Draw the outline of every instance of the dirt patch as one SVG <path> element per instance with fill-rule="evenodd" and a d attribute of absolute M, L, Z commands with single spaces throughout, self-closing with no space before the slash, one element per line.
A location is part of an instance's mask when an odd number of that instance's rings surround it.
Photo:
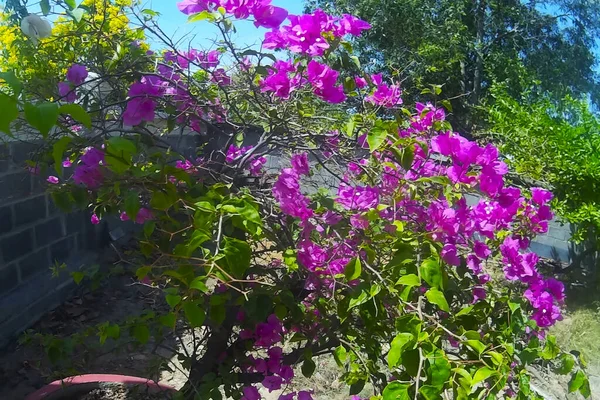
<path fill-rule="evenodd" d="M 72 400 L 171 400 L 172 396 L 165 392 L 153 393 L 147 392 L 149 391 L 138 387 L 129 387 L 124 385 L 114 384 L 106 384 L 98 389 L 94 389 L 89 393 Z"/>
<path fill-rule="evenodd" d="M 74 351 L 55 365 L 50 362 L 44 346 L 14 343 L 0 353 L 0 391 L 2 400 L 22 400 L 25 396 L 51 381 L 73 375 L 93 373 L 121 374 L 142 377 L 180 386 L 186 378 L 172 366 L 175 372 L 166 371 L 164 367 L 165 362 L 171 359 L 179 345 L 178 339 L 173 338 L 163 343 L 156 343 L 151 340 L 144 346 L 124 340 L 114 342 L 109 338 L 104 346 L 99 343 L 98 336 L 92 334 L 86 343 L 74 345 Z M 60 338 L 66 338 L 75 333 L 88 331 L 97 332 L 97 325 L 106 322 L 116 323 L 121 322 L 132 316 L 140 316 L 144 311 L 165 309 L 162 290 L 139 284 L 134 277 L 123 275 L 109 277 L 95 292 L 82 287 L 77 296 L 43 317 L 30 331 L 34 332 L 55 335 Z"/>

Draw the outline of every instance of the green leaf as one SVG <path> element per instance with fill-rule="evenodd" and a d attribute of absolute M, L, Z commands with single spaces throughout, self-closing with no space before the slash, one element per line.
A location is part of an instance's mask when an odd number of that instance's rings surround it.
<path fill-rule="evenodd" d="M 85 278 L 85 274 L 83 272 L 77 271 L 73 271 L 75 272 L 71 272 L 71 276 L 76 284 L 79 285 L 84 278 Z"/>
<path fill-rule="evenodd" d="M 43 137 L 46 138 L 51 129 L 55 126 L 59 115 L 59 106 L 55 103 L 46 102 L 35 105 L 28 103 L 25 104 L 25 115 L 26 119 L 30 125 L 40 131 Z"/>
<path fill-rule="evenodd" d="M 133 326 L 131 334 L 140 344 L 144 345 L 148 342 L 150 337 L 150 333 L 149 329 L 146 325 L 142 324 L 138 324 L 134 326 Z"/>
<path fill-rule="evenodd" d="M 206 314 L 204 310 L 200 308 L 197 304 L 188 301 L 183 304 L 184 313 L 188 321 L 193 328 L 201 327 L 203 325 L 206 318 Z"/>
<path fill-rule="evenodd" d="M 19 96 L 22 91 L 23 87 L 23 85 L 19 79 L 17 77 L 14 72 L 15 71 L 9 71 L 5 72 L 0 72 L 0 79 L 2 79 L 12 88 L 13 92 L 13 97 L 16 98 Z"/>
<path fill-rule="evenodd" d="M 169 328 L 174 329 L 176 325 L 176 317 L 175 313 L 172 312 L 165 315 L 160 316 L 159 318 L 159 322 L 164 326 Z"/>
<path fill-rule="evenodd" d="M 564 375 L 568 374 L 572 371 L 575 364 L 575 359 L 571 354 L 565 353 L 560 356 L 559 361 L 560 365 L 556 370 L 559 374 Z"/>
<path fill-rule="evenodd" d="M 503 355 L 497 352 L 493 351 L 490 351 L 485 354 L 490 356 L 494 364 L 498 366 L 504 363 L 504 359 Z"/>
<path fill-rule="evenodd" d="M 441 265 L 438 258 L 431 257 L 423 261 L 420 267 L 420 271 L 422 279 L 426 281 L 431 287 L 436 288 L 441 288 L 443 280 Z"/>
<path fill-rule="evenodd" d="M 302 365 L 301 370 L 303 374 L 306 378 L 310 378 L 313 374 L 316 368 L 316 364 L 314 362 L 311 358 L 309 358 L 304 361 Z"/>
<path fill-rule="evenodd" d="M 224 241 L 224 247 L 222 250 L 223 258 L 219 261 L 219 265 L 223 267 L 235 277 L 238 278 L 243 278 L 247 269 L 249 268 L 251 259 L 251 248 L 247 242 L 225 236 Z"/>
<path fill-rule="evenodd" d="M 353 115 L 348 121 L 346 125 L 346 133 L 348 137 L 352 137 L 353 136 L 356 125 L 356 122 Z"/>
<path fill-rule="evenodd" d="M 54 143 L 52 152 L 54 163 L 54 167 L 58 174 L 62 174 L 62 165 L 64 153 L 68 147 L 72 140 L 72 138 L 66 136 L 61 138 Z"/>
<path fill-rule="evenodd" d="M 136 271 L 136 276 L 138 280 L 142 280 L 147 277 L 150 271 L 151 271 L 151 267 L 149 266 L 145 266 L 138 268 Z"/>
<path fill-rule="evenodd" d="M 150 204 L 154 209 L 161 210 L 166 210 L 170 208 L 174 203 L 164 192 L 160 191 L 154 191 L 150 200 Z"/>
<path fill-rule="evenodd" d="M 66 5 L 68 6 L 70 10 L 72 10 L 76 8 L 76 0 L 64 0 Z"/>
<path fill-rule="evenodd" d="M 50 7 L 49 0 L 41 0 L 40 2 L 40 6 L 42 14 L 45 16 L 47 16 L 48 15 L 50 11 Z"/>
<path fill-rule="evenodd" d="M 467 346 L 471 347 L 474 350 L 479 354 L 481 354 L 484 350 L 485 352 L 486 347 L 481 341 L 472 339 L 466 341 Z"/>
<path fill-rule="evenodd" d="M 395 381 L 388 384 L 384 390 L 382 394 L 383 396 L 383 400 L 409 400 L 410 398 L 408 391 L 410 385 L 401 383 Z"/>
<path fill-rule="evenodd" d="M 206 11 L 198 12 L 200 13 L 191 14 L 188 18 L 187 22 L 190 23 L 199 22 L 204 20 L 208 20 L 210 22 L 216 21 L 214 16 L 211 12 L 204 10 Z"/>
<path fill-rule="evenodd" d="M 195 289 L 200 291 L 204 293 L 208 293 L 209 289 L 208 288 L 204 282 L 205 277 L 197 277 L 190 283 L 189 288 L 191 289 Z"/>
<path fill-rule="evenodd" d="M 431 385 L 436 386 L 441 386 L 445 384 L 448 380 L 451 374 L 451 366 L 444 352 L 439 349 L 435 349 L 435 352 L 429 353 L 426 357 L 429 363 L 428 374 L 431 378 Z"/>
<path fill-rule="evenodd" d="M 378 120 L 374 127 L 368 132 L 367 137 L 367 141 L 369 145 L 370 151 L 373 152 L 378 149 L 384 142 L 387 137 L 388 132 L 384 125 L 380 124 Z"/>
<path fill-rule="evenodd" d="M 362 379 L 350 385 L 349 394 L 352 395 L 356 395 L 363 391 L 364 387 L 365 387 L 366 381 Z"/>
<path fill-rule="evenodd" d="M 555 336 L 549 335 L 546 339 L 544 349 L 540 354 L 543 359 L 547 360 L 551 360 L 555 358 L 560 354 L 560 350 L 556 344 L 556 340 Z"/>
<path fill-rule="evenodd" d="M 79 122 L 87 128 L 90 129 L 92 126 L 92 122 L 91 117 L 83 107 L 77 104 L 66 104 L 59 107 L 59 114 L 67 114 L 71 116 L 75 120 Z"/>
<path fill-rule="evenodd" d="M 141 207 L 139 197 L 139 192 L 131 190 L 133 191 L 128 191 L 125 197 L 125 211 L 130 220 L 135 221 L 139 211 Z"/>
<path fill-rule="evenodd" d="M 76 23 L 79 23 L 82 19 L 84 14 L 84 10 L 81 8 L 75 8 L 75 9 L 68 11 L 67 10 L 67 14 L 71 16 Z"/>
<path fill-rule="evenodd" d="M 396 285 L 404 285 L 412 287 L 417 286 L 421 286 L 421 281 L 419 277 L 417 275 L 413 274 L 408 274 L 410 275 L 405 275 L 400 278 L 396 283 Z"/>
<path fill-rule="evenodd" d="M 358 257 L 357 257 L 353 259 L 346 265 L 344 273 L 346 278 L 348 281 L 352 281 L 360 277 L 362 271 L 360 258 Z"/>
<path fill-rule="evenodd" d="M 106 151 L 106 163 L 110 169 L 117 173 L 123 173 L 131 167 L 132 163 L 132 159 L 137 150 L 136 146 L 132 141 L 122 137 L 113 137 L 108 140 L 108 145 Z"/>
<path fill-rule="evenodd" d="M 569 383 L 568 388 L 569 393 L 571 393 L 575 392 L 581 388 L 585 382 L 586 381 L 586 377 L 583 371 L 579 370 L 574 374 L 573 374 Z"/>
<path fill-rule="evenodd" d="M 165 298 L 168 305 L 172 308 L 174 308 L 181 302 L 182 298 L 180 295 L 172 294 L 167 294 Z"/>
<path fill-rule="evenodd" d="M 459 316 L 467 315 L 473 310 L 474 306 L 470 305 L 463 308 L 456 314 L 456 317 L 461 317 Z"/>
<path fill-rule="evenodd" d="M 419 392 L 423 397 L 423 399 L 428 400 L 438 400 L 442 399 L 441 394 L 442 390 L 440 387 L 436 386 L 428 385 L 426 385 L 419 388 Z"/>
<path fill-rule="evenodd" d="M 0 92 L 0 109 L 3 112 L 0 112 L 0 131 L 12 137 L 12 134 L 10 128 L 10 124 L 18 117 L 19 113 L 16 100 Z"/>
<path fill-rule="evenodd" d="M 591 392 L 589 380 L 587 376 L 585 376 L 584 381 L 580 388 L 579 387 L 579 391 L 584 398 L 586 398 L 586 399 L 591 397 Z"/>
<path fill-rule="evenodd" d="M 414 148 L 412 145 L 410 146 L 405 147 L 402 153 L 401 164 L 403 168 L 407 171 L 411 169 L 414 159 Z"/>
<path fill-rule="evenodd" d="M 474 375 L 472 381 L 472 385 L 475 385 L 480 382 L 484 381 L 493 375 L 497 374 L 497 372 L 487 367 L 480 367 Z"/>
<path fill-rule="evenodd" d="M 347 357 L 347 352 L 344 346 L 340 345 L 334 351 L 333 355 L 336 362 L 341 369 L 344 365 L 346 361 Z"/>
<path fill-rule="evenodd" d="M 438 306 L 444 311 L 448 312 L 450 311 L 448 303 L 443 293 L 435 288 L 431 288 L 424 294 L 429 302 Z"/>
<path fill-rule="evenodd" d="M 214 305 L 211 305 L 210 310 L 210 319 L 218 325 L 220 325 L 224 322 L 226 315 L 226 308 L 225 304 L 218 304 Z"/>
<path fill-rule="evenodd" d="M 390 369 L 395 367 L 401 363 L 401 358 L 403 352 L 414 339 L 414 335 L 407 333 L 399 333 L 393 340 L 387 357 L 388 365 Z"/>

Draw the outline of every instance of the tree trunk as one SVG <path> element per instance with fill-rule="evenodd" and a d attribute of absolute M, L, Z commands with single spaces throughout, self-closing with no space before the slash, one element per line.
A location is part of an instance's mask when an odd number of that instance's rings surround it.
<path fill-rule="evenodd" d="M 481 99 L 482 79 L 484 66 L 483 53 L 485 26 L 485 16 L 487 4 L 485 0 L 476 0 L 476 13 L 475 17 L 476 29 L 476 36 L 475 51 L 476 61 L 473 78 L 473 90 L 471 102 L 471 106 L 478 106 Z"/>

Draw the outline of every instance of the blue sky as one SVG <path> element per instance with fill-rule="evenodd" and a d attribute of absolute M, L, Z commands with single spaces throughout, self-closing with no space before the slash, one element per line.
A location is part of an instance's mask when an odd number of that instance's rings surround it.
<path fill-rule="evenodd" d="M 177 9 L 176 4 L 179 0 L 148 0 L 143 3 L 145 8 L 149 8 L 160 13 L 158 20 L 161 27 L 167 34 L 176 40 L 183 39 L 182 47 L 187 47 L 187 43 L 191 38 L 193 47 L 200 49 L 205 48 L 210 48 L 213 42 L 221 38 L 217 28 L 207 22 L 187 23 L 187 16 L 183 14 Z M 237 32 L 234 36 L 235 43 L 240 47 L 247 46 L 255 46 L 259 44 L 267 30 L 263 28 L 256 28 L 251 21 L 236 21 L 234 25 Z M 301 14 L 305 3 L 301 0 L 273 0 L 271 4 L 287 9 L 290 14 Z"/>

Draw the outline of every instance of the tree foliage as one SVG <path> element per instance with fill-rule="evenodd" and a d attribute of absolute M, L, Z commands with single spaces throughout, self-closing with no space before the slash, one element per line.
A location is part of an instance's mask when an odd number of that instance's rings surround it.
<path fill-rule="evenodd" d="M 373 28 L 356 42 L 362 60 L 374 69 L 396 73 L 407 82 L 407 99 L 419 99 L 421 94 L 412 87 L 425 87 L 431 84 L 443 85 L 443 96 L 451 99 L 456 120 L 461 126 L 470 130 L 473 124 L 480 125 L 484 122 L 472 113 L 472 107 L 488 97 L 493 83 L 505 84 L 508 95 L 519 97 L 523 94 L 546 94 L 557 102 L 567 94 L 575 96 L 590 95 L 596 106 L 600 100 L 600 87 L 597 74 L 594 69 L 597 64 L 593 52 L 594 42 L 600 32 L 600 6 L 597 1 L 575 1 L 464 0 L 456 1 L 413 0 L 401 1 L 360 0 L 313 0 L 308 2 L 310 8 L 321 7 L 334 10 L 338 13 L 346 12 L 353 13 L 372 22 Z"/>

